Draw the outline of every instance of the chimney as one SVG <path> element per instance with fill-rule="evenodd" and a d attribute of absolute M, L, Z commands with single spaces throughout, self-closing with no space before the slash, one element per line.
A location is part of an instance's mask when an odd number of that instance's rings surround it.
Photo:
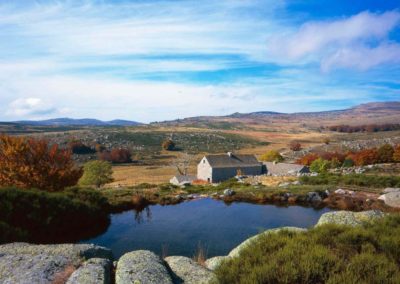
<path fill-rule="evenodd" d="M 233 155 L 233 153 L 231 152 L 227 152 L 227 155 L 230 157 L 234 156 Z"/>

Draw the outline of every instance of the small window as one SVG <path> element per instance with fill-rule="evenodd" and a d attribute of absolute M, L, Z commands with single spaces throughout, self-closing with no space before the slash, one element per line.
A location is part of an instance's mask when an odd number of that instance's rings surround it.
<path fill-rule="evenodd" d="M 205 159 L 203 159 L 203 165 L 205 163 Z"/>

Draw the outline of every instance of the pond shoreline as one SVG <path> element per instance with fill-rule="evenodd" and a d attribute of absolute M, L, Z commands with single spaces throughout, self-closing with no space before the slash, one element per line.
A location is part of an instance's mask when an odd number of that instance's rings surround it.
<path fill-rule="evenodd" d="M 250 190 L 246 192 L 236 192 L 232 189 L 232 194 L 225 194 L 216 192 L 208 193 L 185 193 L 176 194 L 172 193 L 168 194 L 150 193 L 141 193 L 136 191 L 132 191 L 131 198 L 120 200 L 116 202 L 110 202 L 108 207 L 109 213 L 117 213 L 133 209 L 140 210 L 150 205 L 173 205 L 201 198 L 210 198 L 222 201 L 228 204 L 236 202 L 243 202 L 253 204 L 273 205 L 285 207 L 290 206 L 296 206 L 311 207 L 316 209 L 327 208 L 338 210 L 345 210 L 358 212 L 368 210 L 380 210 L 386 212 L 396 212 L 399 210 L 388 206 L 378 199 L 379 195 L 361 191 L 350 194 L 338 194 L 334 192 L 324 191 L 311 191 L 304 194 L 292 194 L 289 190 L 285 193 L 273 194 L 265 194 L 261 195 Z"/>

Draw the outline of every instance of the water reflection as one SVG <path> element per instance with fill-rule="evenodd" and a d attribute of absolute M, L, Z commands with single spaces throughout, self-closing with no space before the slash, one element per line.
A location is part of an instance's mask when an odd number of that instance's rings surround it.
<path fill-rule="evenodd" d="M 147 207 L 139 208 L 137 208 L 133 210 L 134 216 L 136 223 L 140 224 L 147 221 L 148 222 L 150 222 L 152 217 L 151 209 L 148 205 Z"/>
<path fill-rule="evenodd" d="M 111 224 L 105 233 L 81 242 L 92 243 L 111 248 L 117 258 L 126 252 L 141 249 L 145 249 L 153 251 L 160 255 L 164 254 L 173 255 L 182 255 L 192 257 L 198 249 L 199 242 L 206 249 L 208 257 L 219 255 L 225 255 L 233 248 L 249 237 L 254 235 L 265 229 L 287 226 L 308 227 L 313 226 L 322 214 L 330 210 L 326 208 L 322 209 L 309 208 L 298 206 L 280 207 L 272 205 L 263 205 L 244 203 L 232 203 L 228 205 L 223 202 L 211 199 L 202 199 L 168 206 L 152 205 L 111 215 Z"/>

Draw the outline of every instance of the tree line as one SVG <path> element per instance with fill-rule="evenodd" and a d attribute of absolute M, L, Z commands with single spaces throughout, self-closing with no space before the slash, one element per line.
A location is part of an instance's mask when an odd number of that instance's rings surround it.
<path fill-rule="evenodd" d="M 380 163 L 400 163 L 400 144 L 395 146 L 389 144 L 385 144 L 377 148 L 371 148 L 358 151 L 350 151 L 342 153 L 338 152 L 330 152 L 310 153 L 298 159 L 296 162 L 300 164 L 310 166 L 311 170 L 317 172 L 323 172 L 331 168 L 361 166 L 370 165 Z"/>
<path fill-rule="evenodd" d="M 365 132 L 369 132 L 367 133 L 386 131 L 400 130 L 400 124 L 379 124 L 381 125 L 375 124 L 367 124 L 363 125 L 354 126 L 348 125 L 335 125 L 327 127 L 329 129 L 327 130 L 338 132 L 346 133 Z"/>

